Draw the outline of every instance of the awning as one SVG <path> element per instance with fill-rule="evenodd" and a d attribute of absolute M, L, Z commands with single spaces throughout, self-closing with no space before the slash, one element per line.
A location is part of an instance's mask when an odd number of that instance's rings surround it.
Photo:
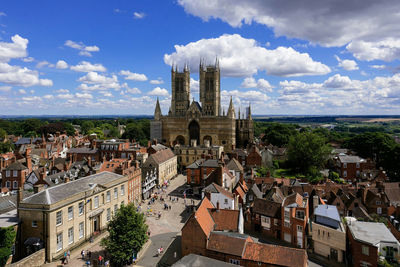
<path fill-rule="evenodd" d="M 99 209 L 93 212 L 89 215 L 89 219 L 90 218 L 94 217 L 102 213 L 104 210 L 102 207 L 101 209 Z"/>

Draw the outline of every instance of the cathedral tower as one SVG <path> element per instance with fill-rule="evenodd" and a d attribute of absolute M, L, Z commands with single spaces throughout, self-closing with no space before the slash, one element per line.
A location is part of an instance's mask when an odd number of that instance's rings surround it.
<path fill-rule="evenodd" d="M 202 107 L 202 114 L 206 116 L 220 116 L 220 71 L 218 59 L 217 59 L 214 66 L 205 66 L 203 62 L 200 62 L 199 74 L 200 84 L 200 100 Z"/>
<path fill-rule="evenodd" d="M 171 99 L 171 115 L 173 116 L 182 117 L 186 115 L 186 112 L 189 107 L 190 103 L 190 72 L 188 67 L 185 63 L 185 66 L 183 72 L 178 72 L 177 66 L 174 71 L 174 66 L 172 66 L 171 75 L 172 101 Z"/>

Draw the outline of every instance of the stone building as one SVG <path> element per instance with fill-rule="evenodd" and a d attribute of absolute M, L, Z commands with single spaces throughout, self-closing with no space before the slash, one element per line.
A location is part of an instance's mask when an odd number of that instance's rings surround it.
<path fill-rule="evenodd" d="M 30 240 L 34 240 L 44 245 L 46 253 L 46 260 L 51 261 L 62 257 L 65 251 L 74 249 L 94 235 L 105 229 L 112 216 L 121 205 L 128 203 L 128 177 L 104 171 L 100 173 L 56 186 L 48 188 L 22 200 L 19 204 L 18 211 L 20 219 L 22 223 L 21 236 L 21 244 L 29 244 Z M 28 246 L 25 253 L 29 254 Z"/>
<path fill-rule="evenodd" d="M 226 113 L 221 109 L 220 74 L 219 64 L 217 60 L 214 66 L 200 64 L 199 82 L 200 90 L 200 102 L 190 100 L 190 73 L 187 66 L 184 67 L 183 72 L 179 72 L 176 67 L 171 69 L 171 84 L 172 92 L 171 105 L 168 115 L 162 115 L 160 106 L 158 100 L 155 108 L 154 119 L 151 123 L 150 132 L 151 138 L 168 145 L 177 144 L 194 146 L 206 144 L 224 146 L 224 151 L 229 152 L 237 146 L 244 147 L 253 140 L 253 123 L 250 106 L 248 107 L 246 116 L 240 116 L 240 111 L 237 119 L 234 107 L 231 99 L 229 107 Z"/>

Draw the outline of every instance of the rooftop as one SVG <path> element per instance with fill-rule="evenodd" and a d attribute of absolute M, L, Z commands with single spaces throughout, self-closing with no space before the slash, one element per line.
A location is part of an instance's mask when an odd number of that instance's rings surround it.
<path fill-rule="evenodd" d="M 338 156 L 338 157 L 340 161 L 340 162 L 345 163 L 358 163 L 366 161 L 358 156 L 341 155 Z"/>
<path fill-rule="evenodd" d="M 399 243 L 396 239 L 386 226 L 382 223 L 371 222 L 355 221 L 350 221 L 348 224 L 349 229 L 353 236 L 355 240 L 356 240 L 370 244 L 374 246 L 378 246 L 380 242 L 393 243 Z"/>
<path fill-rule="evenodd" d="M 18 224 L 19 220 L 17 214 L 17 209 L 14 209 L 6 213 L 0 214 L 0 228 L 12 226 Z"/>
<path fill-rule="evenodd" d="M 341 220 L 336 206 L 332 205 L 318 205 L 314 212 L 314 215 L 325 217 L 329 218 L 333 220 L 338 221 L 340 222 Z"/>

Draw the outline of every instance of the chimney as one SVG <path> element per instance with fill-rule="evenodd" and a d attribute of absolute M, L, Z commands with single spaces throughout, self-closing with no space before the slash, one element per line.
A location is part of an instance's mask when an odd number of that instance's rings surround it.
<path fill-rule="evenodd" d="M 43 167 L 43 170 L 40 174 L 41 178 L 40 176 L 41 180 L 44 180 L 47 176 L 47 168 L 45 167 Z"/>
<path fill-rule="evenodd" d="M 240 180 L 241 184 L 244 184 L 244 176 L 242 172 L 240 174 L 239 182 Z"/>
<path fill-rule="evenodd" d="M 220 209 L 220 205 L 218 200 L 216 204 L 216 209 L 219 210 Z"/>
<path fill-rule="evenodd" d="M 22 187 L 19 187 L 17 194 L 17 217 L 19 217 L 19 207 L 20 203 L 23 199 L 23 191 Z"/>
<path fill-rule="evenodd" d="M 30 174 L 31 170 L 32 172 L 32 168 L 31 153 L 31 147 L 27 147 L 26 150 L 26 164 Z"/>
<path fill-rule="evenodd" d="M 58 130 L 56 133 L 56 137 L 59 137 L 60 136 L 60 132 Z"/>
<path fill-rule="evenodd" d="M 313 210 L 315 210 L 315 209 L 319 204 L 319 196 L 318 195 L 314 195 L 313 198 Z"/>
<path fill-rule="evenodd" d="M 34 194 L 38 193 L 44 190 L 44 184 L 38 184 L 34 185 Z"/>

